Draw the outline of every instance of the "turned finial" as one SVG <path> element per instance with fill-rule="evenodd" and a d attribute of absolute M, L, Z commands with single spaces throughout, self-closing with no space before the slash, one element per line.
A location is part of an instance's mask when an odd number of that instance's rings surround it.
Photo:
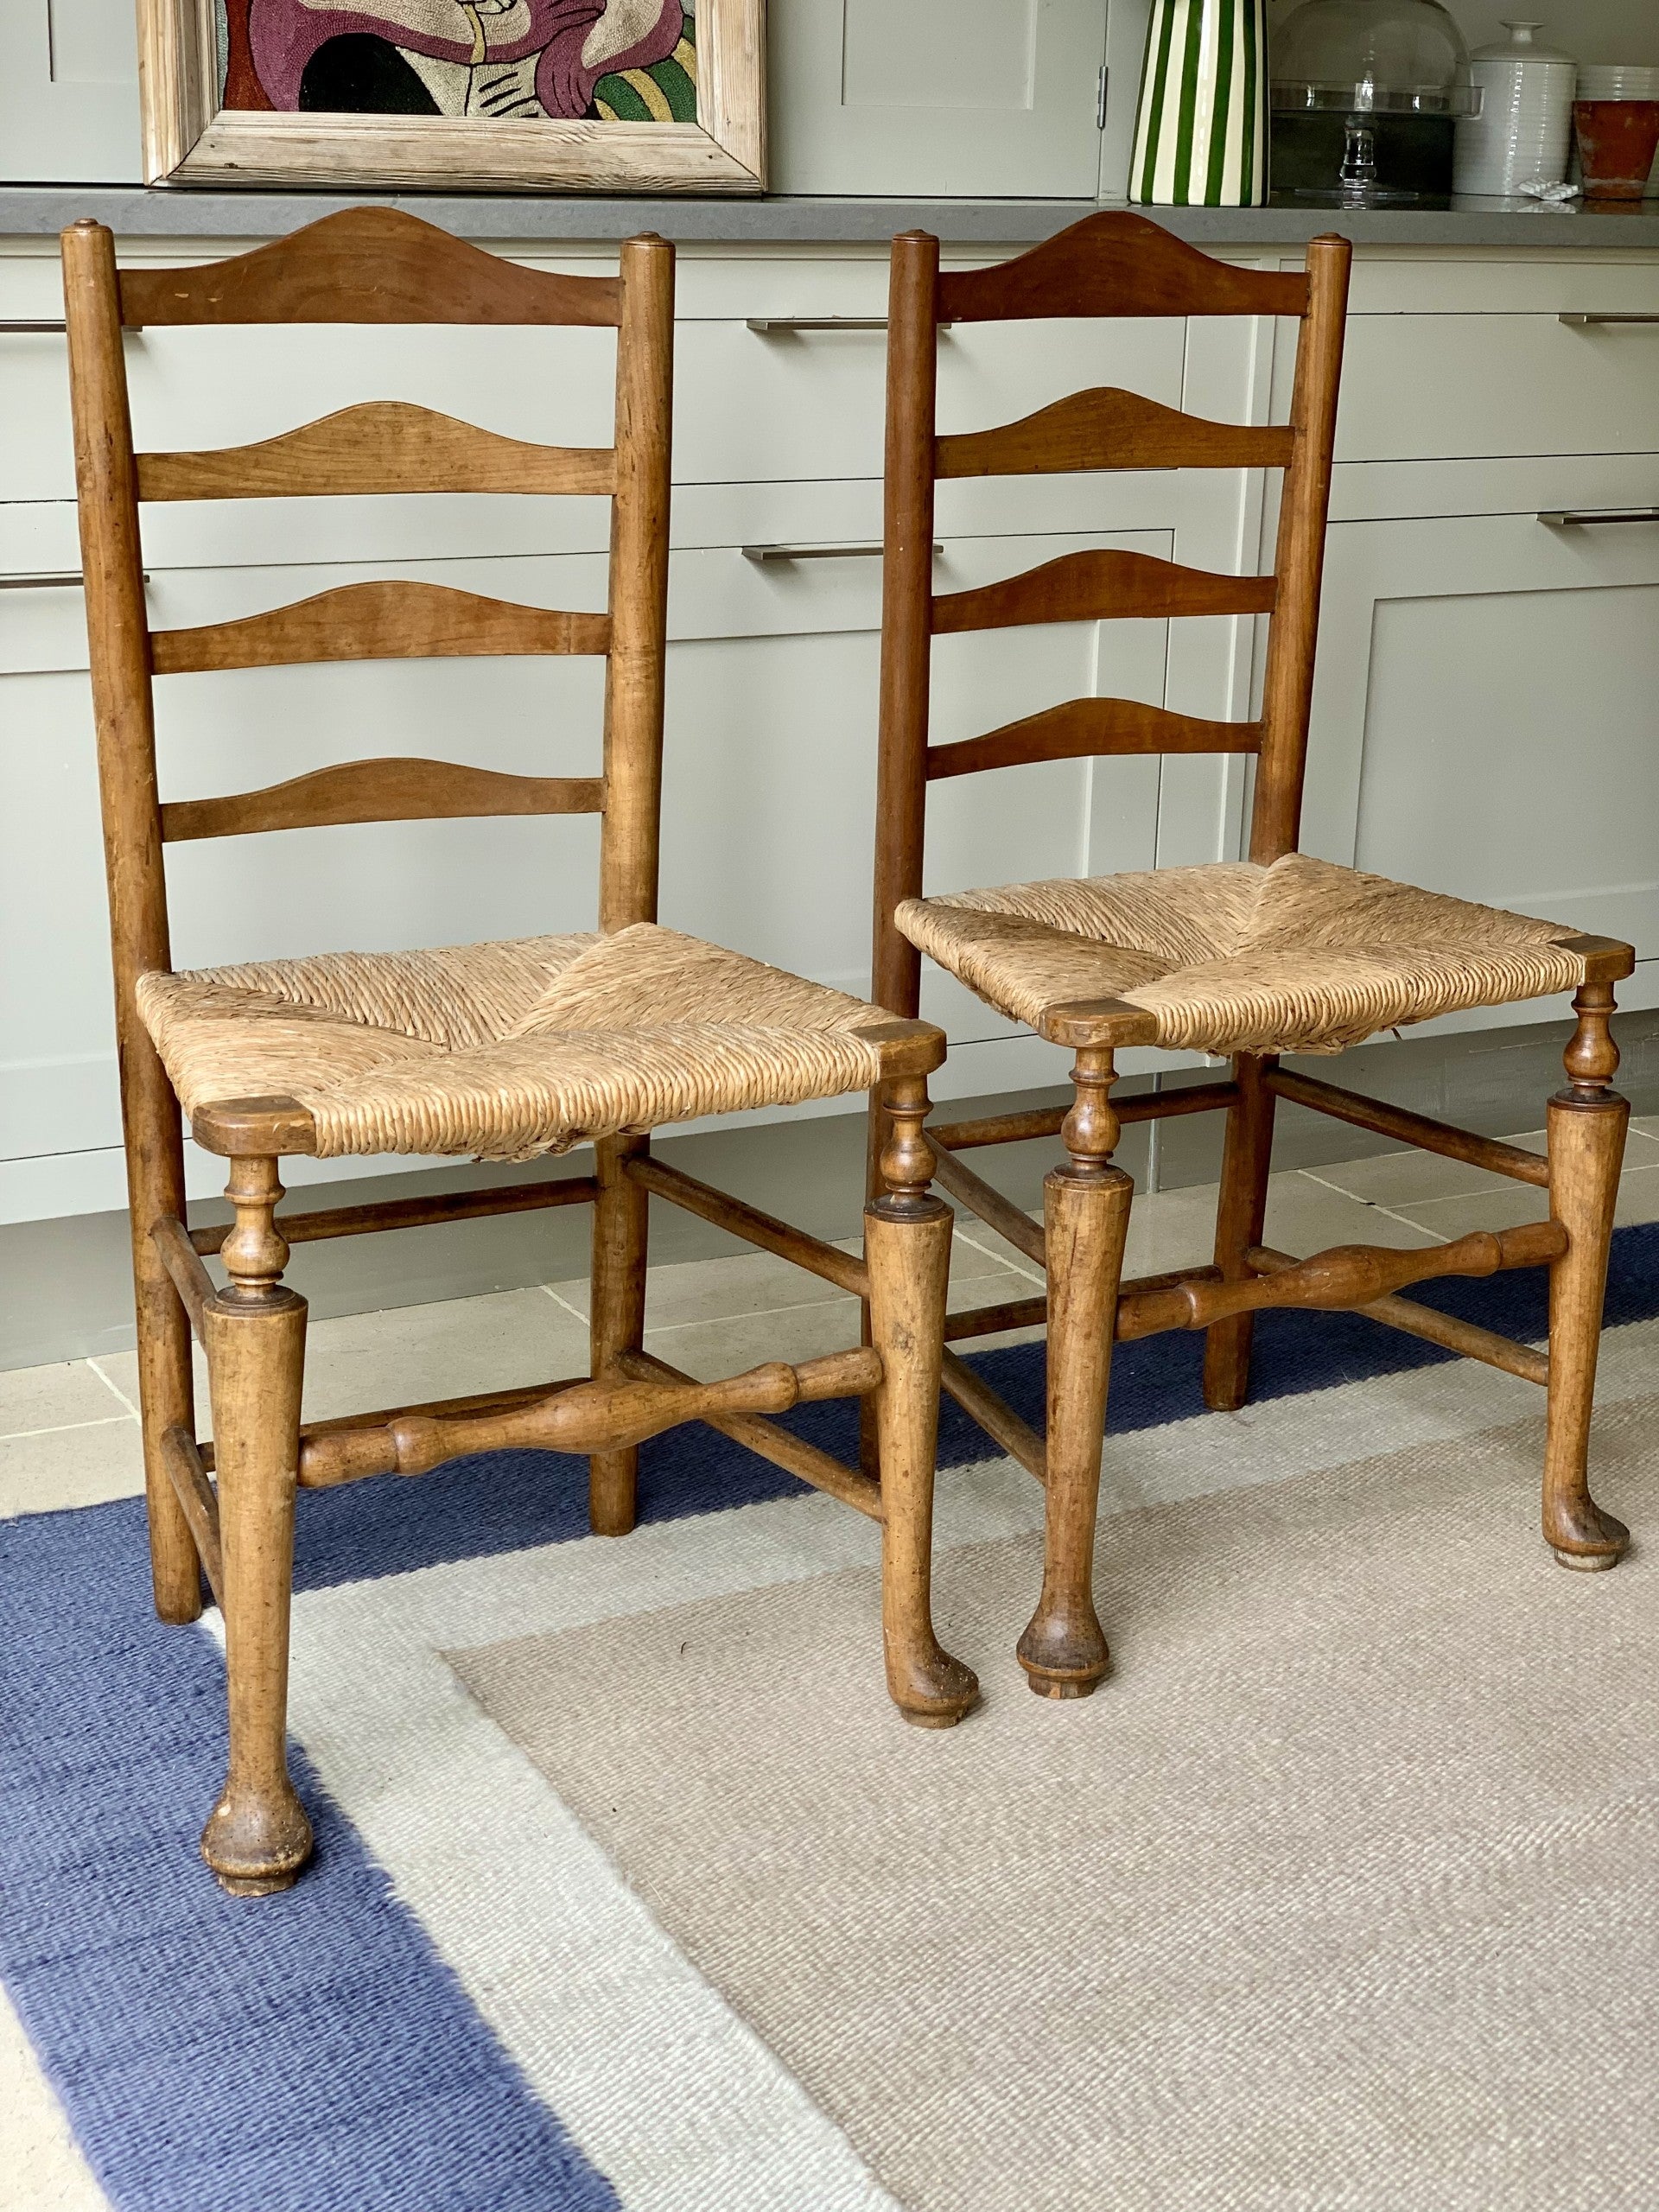
<path fill-rule="evenodd" d="M 1620 1054 L 1610 1026 L 1616 1002 L 1611 984 L 1585 983 L 1573 1001 L 1579 1025 L 1563 1058 L 1573 1096 L 1590 1103 L 1599 1099 L 1608 1089 L 1620 1065 Z"/>
<path fill-rule="evenodd" d="M 219 1254 L 232 1279 L 225 1296 L 251 1301 L 262 1300 L 280 1281 L 289 1255 L 289 1247 L 274 1221 L 274 1209 L 286 1193 L 277 1177 L 277 1161 L 270 1157 L 234 1157 L 225 1194 L 235 1210 L 236 1220 Z"/>
<path fill-rule="evenodd" d="M 1121 1123 L 1109 1096 L 1116 1078 L 1115 1058 L 1112 1048 L 1096 1046 L 1079 1048 L 1072 1071 L 1075 1101 L 1059 1131 L 1074 1167 L 1085 1173 L 1103 1173 L 1116 1148 L 1121 1134 Z"/>

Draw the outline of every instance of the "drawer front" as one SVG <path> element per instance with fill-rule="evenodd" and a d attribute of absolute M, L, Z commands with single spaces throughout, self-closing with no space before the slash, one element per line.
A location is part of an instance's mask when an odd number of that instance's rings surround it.
<path fill-rule="evenodd" d="M 1644 962 L 1643 990 L 1659 982 L 1659 893 L 1652 827 L 1659 797 L 1651 704 L 1659 677 L 1659 527 L 1551 531 L 1524 514 L 1343 524 L 1330 533 L 1303 839 L 1308 850 L 1459 896 L 1548 917 L 1634 943 Z"/>
<path fill-rule="evenodd" d="M 1350 325 L 1338 437 L 1338 461 L 1367 461 L 1659 451 L 1659 325 L 1568 326 L 1554 313 L 1429 315 L 1359 315 Z"/>

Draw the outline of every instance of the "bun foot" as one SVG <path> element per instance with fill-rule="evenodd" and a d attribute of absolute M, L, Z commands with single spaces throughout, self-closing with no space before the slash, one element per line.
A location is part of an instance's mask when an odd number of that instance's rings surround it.
<path fill-rule="evenodd" d="M 201 1855 L 226 1893 L 237 1896 L 265 1896 L 292 1886 L 312 1853 L 313 1840 L 310 1824 L 296 1795 L 288 1786 L 283 1794 L 270 1800 L 222 1797 L 210 1816 L 201 1837 Z"/>
<path fill-rule="evenodd" d="M 1045 1618 L 1040 1609 L 1020 1640 L 1016 1653 L 1033 1694 L 1058 1701 L 1089 1697 L 1110 1670 L 1110 1656 L 1106 1639 L 1091 1609 L 1084 1618 Z"/>
<path fill-rule="evenodd" d="M 889 1680 L 889 1690 L 905 1720 L 915 1727 L 941 1730 L 957 1726 L 980 1701 L 979 1681 L 971 1669 L 941 1649 L 925 1675 L 909 1675 L 901 1683 Z"/>
<path fill-rule="evenodd" d="M 1603 1573 L 1615 1567 L 1630 1547 L 1630 1529 L 1621 1522 L 1587 1500 L 1568 1525 L 1547 1531 L 1547 1541 L 1558 1564 L 1573 1572 Z"/>

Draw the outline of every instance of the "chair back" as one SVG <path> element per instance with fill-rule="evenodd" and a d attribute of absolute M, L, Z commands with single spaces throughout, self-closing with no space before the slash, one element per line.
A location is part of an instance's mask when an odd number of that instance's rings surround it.
<path fill-rule="evenodd" d="M 883 611 L 873 998 L 893 1013 L 914 1017 L 919 1002 L 920 956 L 895 929 L 892 916 L 901 901 L 922 893 L 927 785 L 942 779 L 1040 760 L 1127 753 L 1242 753 L 1257 756 L 1249 855 L 1265 863 L 1294 849 L 1299 830 L 1351 246 L 1337 236 L 1311 242 L 1306 274 L 1244 270 L 1211 259 L 1144 217 L 1109 211 L 1087 218 L 1030 252 L 985 270 L 942 274 L 937 238 L 911 232 L 893 240 L 889 308 Z M 1278 428 L 1211 423 L 1119 389 L 1075 393 L 1016 423 L 940 437 L 936 423 L 938 329 L 947 323 L 1081 317 L 1294 316 L 1300 324 L 1289 423 Z M 1276 468 L 1284 472 L 1275 568 L 1268 575 L 1218 575 L 1122 550 L 1077 552 L 990 586 L 937 595 L 932 589 L 935 482 L 946 479 L 1107 469 Z M 1249 723 L 1209 721 L 1134 702 L 1092 697 L 1071 700 L 968 741 L 929 745 L 931 645 L 935 636 L 1026 624 L 1209 615 L 1271 616 L 1262 717 Z"/>
<path fill-rule="evenodd" d="M 137 976 L 171 966 L 163 848 L 169 842 L 311 826 L 494 815 L 601 813 L 599 927 L 606 932 L 656 918 L 666 605 L 674 254 L 663 238 L 644 235 L 623 245 L 616 277 L 531 272 L 397 211 L 361 207 L 327 217 L 290 237 L 227 260 L 183 269 L 118 269 L 111 231 L 88 220 L 65 232 L 62 248 L 80 528 L 122 1055 L 159 1078 L 132 1001 Z M 365 403 L 251 445 L 202 452 L 134 452 L 122 328 L 276 323 L 587 325 L 618 331 L 613 445 L 578 449 L 526 443 L 404 403 Z M 327 767 L 266 789 L 221 798 L 161 802 L 156 773 L 153 679 L 178 673 L 359 659 L 540 654 L 601 654 L 607 659 L 601 776 L 543 779 L 416 759 L 376 759 Z M 607 495 L 612 502 L 608 604 L 602 615 L 531 608 L 423 582 L 353 583 L 269 612 L 191 628 L 152 630 L 145 602 L 138 520 L 141 503 L 278 496 L 480 493 Z"/>

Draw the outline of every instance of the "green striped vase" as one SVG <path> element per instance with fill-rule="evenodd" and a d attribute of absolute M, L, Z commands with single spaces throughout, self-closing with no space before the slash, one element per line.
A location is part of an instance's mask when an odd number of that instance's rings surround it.
<path fill-rule="evenodd" d="M 1267 201 L 1266 0 L 1153 0 L 1130 179 L 1130 200 L 1148 205 L 1262 206 Z"/>

